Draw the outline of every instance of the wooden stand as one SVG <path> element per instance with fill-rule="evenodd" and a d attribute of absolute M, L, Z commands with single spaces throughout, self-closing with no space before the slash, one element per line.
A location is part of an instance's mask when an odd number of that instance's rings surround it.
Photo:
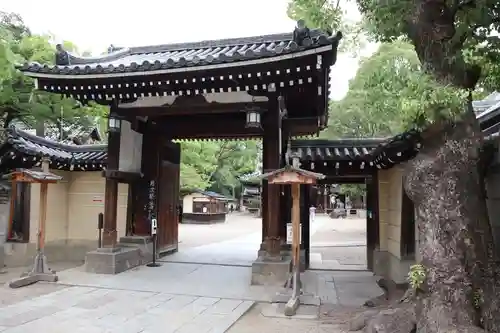
<path fill-rule="evenodd" d="M 17 288 L 29 285 L 40 281 L 53 282 L 57 282 L 58 278 L 54 271 L 50 270 L 47 263 L 47 259 L 44 253 L 45 231 L 47 211 L 47 198 L 48 184 L 57 182 L 63 178 L 49 172 L 49 160 L 45 158 L 42 161 L 42 171 L 29 170 L 25 169 L 20 169 L 14 172 L 9 175 L 13 183 L 21 182 L 40 183 L 40 204 L 39 219 L 37 237 L 37 252 L 34 259 L 34 263 L 30 272 L 25 273 L 18 279 L 9 282 L 10 288 Z M 14 196 L 11 200 L 15 200 Z"/>
<path fill-rule="evenodd" d="M 291 271 L 284 287 L 292 288 L 292 292 L 290 298 L 286 304 L 285 309 L 285 315 L 290 316 L 295 315 L 300 303 L 300 296 L 302 292 L 302 288 L 300 280 L 300 194 L 300 184 L 315 184 L 318 179 L 324 179 L 324 175 L 303 170 L 298 167 L 298 159 L 294 157 L 294 166 L 287 165 L 283 168 L 262 175 L 262 179 L 267 179 L 269 184 L 289 184 L 292 188 L 292 259 Z"/>

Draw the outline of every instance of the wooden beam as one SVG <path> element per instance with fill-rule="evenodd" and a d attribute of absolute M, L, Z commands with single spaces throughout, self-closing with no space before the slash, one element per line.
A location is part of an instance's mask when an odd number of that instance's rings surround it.
<path fill-rule="evenodd" d="M 199 103 L 191 104 L 187 103 L 184 105 L 178 105 L 151 107 L 145 107 L 123 108 L 119 109 L 119 114 L 125 116 L 133 115 L 134 116 L 146 116 L 156 118 L 163 116 L 174 116 L 179 115 L 183 116 L 196 115 L 238 113 L 243 113 L 243 110 L 250 105 L 265 108 L 267 103 L 218 103 L 214 102 L 210 103 L 206 102 L 207 103 Z"/>

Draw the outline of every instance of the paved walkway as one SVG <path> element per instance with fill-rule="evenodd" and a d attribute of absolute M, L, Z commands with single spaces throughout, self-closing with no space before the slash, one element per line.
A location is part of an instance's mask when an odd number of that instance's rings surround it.
<path fill-rule="evenodd" d="M 251 270 L 249 266 L 256 256 L 260 243 L 259 220 L 254 221 L 246 217 L 238 217 L 235 223 L 229 223 L 221 228 L 206 226 L 190 239 L 186 232 L 179 254 L 164 258 L 162 266 L 157 268 L 141 267 L 114 276 L 90 274 L 79 267 L 58 271 L 59 284 L 39 284 L 16 290 L 0 287 L 0 332 L 13 333 L 34 331 L 55 333 L 72 331 L 105 333 L 120 332 L 127 333 L 170 332 L 183 333 L 192 332 L 201 333 L 232 332 L 236 333 L 255 332 L 287 332 L 337 332 L 339 327 L 320 320 L 295 320 L 274 318 L 269 315 L 269 302 L 281 287 L 250 286 Z M 322 303 L 340 306 L 359 306 L 367 299 L 382 294 L 370 272 L 315 271 L 311 270 L 304 273 L 302 278 L 306 291 L 321 296 Z M 312 226 L 312 245 L 320 244 L 311 251 L 320 255 L 318 265 L 330 260 L 340 263 L 354 252 L 346 249 L 362 245 L 363 233 L 358 230 L 362 222 L 339 223 L 335 220 L 319 217 Z M 364 260 L 359 252 L 359 264 Z M 242 321 L 236 322 L 247 312 Z M 316 235 L 322 235 L 316 243 Z M 208 262 L 203 264 L 191 262 Z"/>
<path fill-rule="evenodd" d="M 192 233 L 193 225 L 181 225 L 180 236 L 181 242 L 177 253 L 161 258 L 164 262 L 187 263 L 214 264 L 228 265 L 251 266 L 253 261 L 257 258 L 257 254 L 262 240 L 261 233 L 261 223 L 259 218 L 255 222 L 255 218 L 240 214 L 233 214 L 228 217 L 229 221 L 225 225 L 195 226 L 203 229 L 204 234 L 198 235 Z M 311 234 L 313 235 L 318 232 L 323 228 L 327 229 L 326 225 L 331 223 L 332 219 L 328 218 L 320 218 L 311 225 Z M 210 242 L 211 234 L 216 234 L 231 235 L 234 237 L 222 241 Z M 198 242 L 191 240 L 198 237 L 205 238 L 206 244 L 185 248 L 182 243 L 192 244 Z M 238 231 L 244 233 L 243 235 L 238 235 Z"/>
<path fill-rule="evenodd" d="M 29 332 L 48 333 L 69 332 L 102 333 L 136 333 L 161 332 L 192 333 L 224 332 L 252 306 L 254 302 L 246 301 L 159 293 L 116 290 L 82 287 L 70 287 L 2 308 L 0 312 L 0 331 L 7 333 L 22 333 Z"/>

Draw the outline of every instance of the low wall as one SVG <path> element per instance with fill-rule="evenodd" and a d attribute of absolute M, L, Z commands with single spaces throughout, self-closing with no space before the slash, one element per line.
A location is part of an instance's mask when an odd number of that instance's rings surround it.
<path fill-rule="evenodd" d="M 415 258 L 405 258 L 401 256 L 401 220 L 403 191 L 402 180 L 402 166 L 378 171 L 379 219 L 379 247 L 373 250 L 371 256 L 368 260 L 373 263 L 373 272 L 377 275 L 390 279 L 397 283 L 407 283 L 406 279 L 410 266 L 415 263 Z"/>
<path fill-rule="evenodd" d="M 211 214 L 197 213 L 183 213 L 182 216 L 182 223 L 187 224 L 205 224 L 224 223 L 226 219 L 226 213 L 215 213 Z"/>

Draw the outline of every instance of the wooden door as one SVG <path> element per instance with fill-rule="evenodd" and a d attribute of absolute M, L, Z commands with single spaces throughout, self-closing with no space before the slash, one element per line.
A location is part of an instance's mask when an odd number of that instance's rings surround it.
<path fill-rule="evenodd" d="M 180 181 L 180 144 L 170 143 L 162 149 L 159 170 L 158 193 L 158 245 L 160 254 L 177 250 L 178 246 L 178 209 Z"/>

